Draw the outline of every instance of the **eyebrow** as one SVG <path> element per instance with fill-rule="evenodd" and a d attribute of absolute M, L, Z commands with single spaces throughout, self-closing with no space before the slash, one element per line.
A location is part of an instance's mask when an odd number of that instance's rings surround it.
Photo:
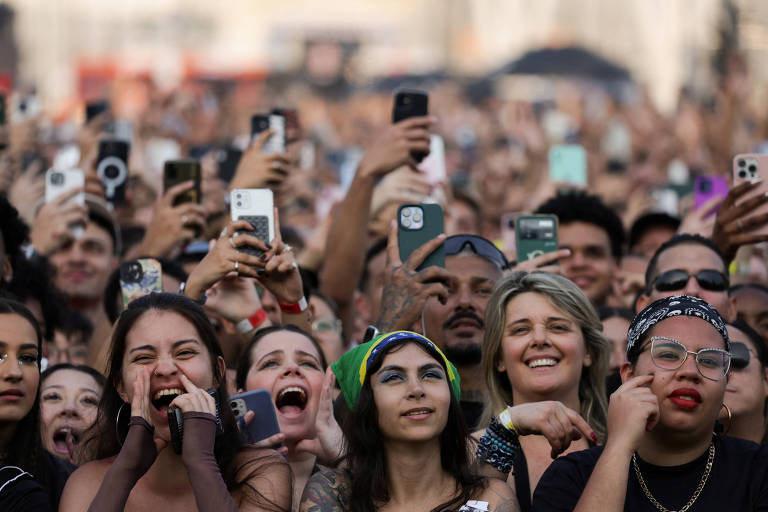
<path fill-rule="evenodd" d="M 314 355 L 310 353 L 300 350 L 299 350 L 294 351 L 298 354 L 308 357 L 309 357 L 319 362 L 319 359 Z"/>
<path fill-rule="evenodd" d="M 382 367 L 376 374 L 382 373 L 386 371 L 398 371 L 406 374 L 406 370 L 404 367 L 396 365 L 387 365 L 389 366 Z M 421 372 L 434 368 L 438 368 L 442 370 L 442 366 L 437 363 L 431 362 L 425 364 L 418 367 L 418 371 Z"/>
<path fill-rule="evenodd" d="M 264 355 L 256 361 L 258 363 L 270 356 L 279 353 L 283 353 L 283 350 L 281 349 L 276 349 Z"/>
<path fill-rule="evenodd" d="M 566 321 L 571 323 L 575 323 L 570 318 L 564 317 L 551 316 L 546 318 L 546 322 L 559 321 Z M 525 322 L 531 322 L 530 318 L 521 318 L 508 323 L 507 326 L 510 326 L 518 323 Z"/>
<path fill-rule="evenodd" d="M 51 385 L 44 387 L 41 389 L 41 393 L 46 390 L 51 389 L 62 389 L 65 387 L 62 385 Z M 100 393 L 90 388 L 79 388 L 79 391 L 86 391 L 91 392 L 98 395 Z"/>
<path fill-rule="evenodd" d="M 199 345 L 199 340 L 193 338 L 181 340 L 174 342 L 171 348 L 174 349 L 183 344 L 188 343 L 194 343 Z M 136 351 L 145 350 L 156 351 L 157 349 L 152 345 L 142 345 L 144 346 L 137 347 L 130 350 L 129 353 L 132 353 Z"/>
<path fill-rule="evenodd" d="M 19 350 L 38 350 L 38 345 L 36 344 L 28 343 L 26 344 L 22 344 L 19 348 Z M 7 348 L 9 344 L 8 343 L 1 340 L 0 341 L 0 347 L 5 348 Z"/>

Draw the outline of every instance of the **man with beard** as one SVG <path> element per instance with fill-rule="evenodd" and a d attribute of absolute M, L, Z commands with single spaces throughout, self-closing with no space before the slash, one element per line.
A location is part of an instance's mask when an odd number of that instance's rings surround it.
<path fill-rule="evenodd" d="M 382 332 L 401 330 L 416 330 L 421 332 L 438 346 L 458 369 L 461 385 L 461 405 L 467 425 L 472 429 L 477 427 L 484 403 L 485 377 L 481 364 L 485 308 L 496 283 L 501 277 L 508 264 L 502 252 L 486 239 L 473 235 L 455 235 L 446 238 L 442 235 L 426 243 L 414 252 L 404 263 L 400 261 L 395 227 L 390 233 L 380 315 L 376 326 Z M 446 268 L 428 267 L 420 271 L 415 270 L 432 251 L 438 247 L 443 242 L 446 256 Z"/>

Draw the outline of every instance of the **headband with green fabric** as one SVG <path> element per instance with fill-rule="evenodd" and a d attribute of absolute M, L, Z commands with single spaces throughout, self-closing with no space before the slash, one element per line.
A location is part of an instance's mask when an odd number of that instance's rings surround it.
<path fill-rule="evenodd" d="M 369 342 L 360 345 L 348 351 L 336 362 L 330 366 L 335 375 L 350 409 L 354 409 L 367 374 L 371 367 L 393 343 L 412 341 L 428 349 L 428 351 L 439 356 L 439 360 L 445 367 L 451 389 L 458 400 L 460 396 L 460 383 L 458 373 L 455 367 L 435 344 L 425 337 L 417 333 L 409 331 L 397 331 L 381 334 Z"/>

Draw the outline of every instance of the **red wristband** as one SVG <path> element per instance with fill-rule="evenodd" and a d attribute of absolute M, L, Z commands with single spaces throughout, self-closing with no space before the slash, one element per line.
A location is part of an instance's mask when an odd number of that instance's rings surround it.
<path fill-rule="evenodd" d="M 266 321 L 267 317 L 266 313 L 262 307 L 247 319 L 241 321 L 237 323 L 236 327 L 239 332 L 244 334 L 256 329 Z"/>
<path fill-rule="evenodd" d="M 299 314 L 307 309 L 307 302 L 305 297 L 302 297 L 298 302 L 294 303 L 286 303 L 278 302 L 280 308 L 283 313 L 290 314 Z"/>

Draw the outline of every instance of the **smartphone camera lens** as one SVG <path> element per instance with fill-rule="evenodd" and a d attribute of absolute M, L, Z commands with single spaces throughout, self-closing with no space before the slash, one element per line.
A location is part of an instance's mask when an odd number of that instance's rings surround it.
<path fill-rule="evenodd" d="M 54 185 L 62 185 L 64 182 L 64 177 L 63 173 L 57 172 L 51 174 L 51 184 Z"/>
<path fill-rule="evenodd" d="M 745 161 L 743 159 L 739 159 L 737 162 L 738 167 L 744 167 L 745 165 Z"/>
<path fill-rule="evenodd" d="M 402 215 L 405 217 L 409 217 L 411 214 L 411 209 L 409 208 L 404 208 L 402 211 Z"/>
<path fill-rule="evenodd" d="M 753 164 L 751 166 L 750 164 L 748 168 L 750 173 L 754 174 L 757 170 L 757 166 Z"/>
<path fill-rule="evenodd" d="M 417 223 L 421 221 L 422 220 L 422 216 L 420 212 L 417 212 L 413 214 L 413 221 Z"/>
<path fill-rule="evenodd" d="M 112 180 L 116 179 L 119 175 L 120 173 L 119 169 L 116 166 L 112 165 L 108 165 L 104 170 L 104 176 Z"/>
<path fill-rule="evenodd" d="M 702 181 L 699 188 L 702 193 L 709 193 L 711 190 L 711 183 L 708 181 Z"/>
<path fill-rule="evenodd" d="M 744 179 L 748 178 L 747 177 L 747 174 L 745 170 L 741 169 L 743 170 L 739 170 L 738 174 L 739 178 Z"/>
<path fill-rule="evenodd" d="M 411 226 L 411 220 L 408 218 L 403 218 L 402 221 L 401 220 L 403 226 L 407 228 Z"/>
<path fill-rule="evenodd" d="M 241 201 L 237 201 L 236 204 L 237 207 L 242 207 L 242 203 Z"/>

